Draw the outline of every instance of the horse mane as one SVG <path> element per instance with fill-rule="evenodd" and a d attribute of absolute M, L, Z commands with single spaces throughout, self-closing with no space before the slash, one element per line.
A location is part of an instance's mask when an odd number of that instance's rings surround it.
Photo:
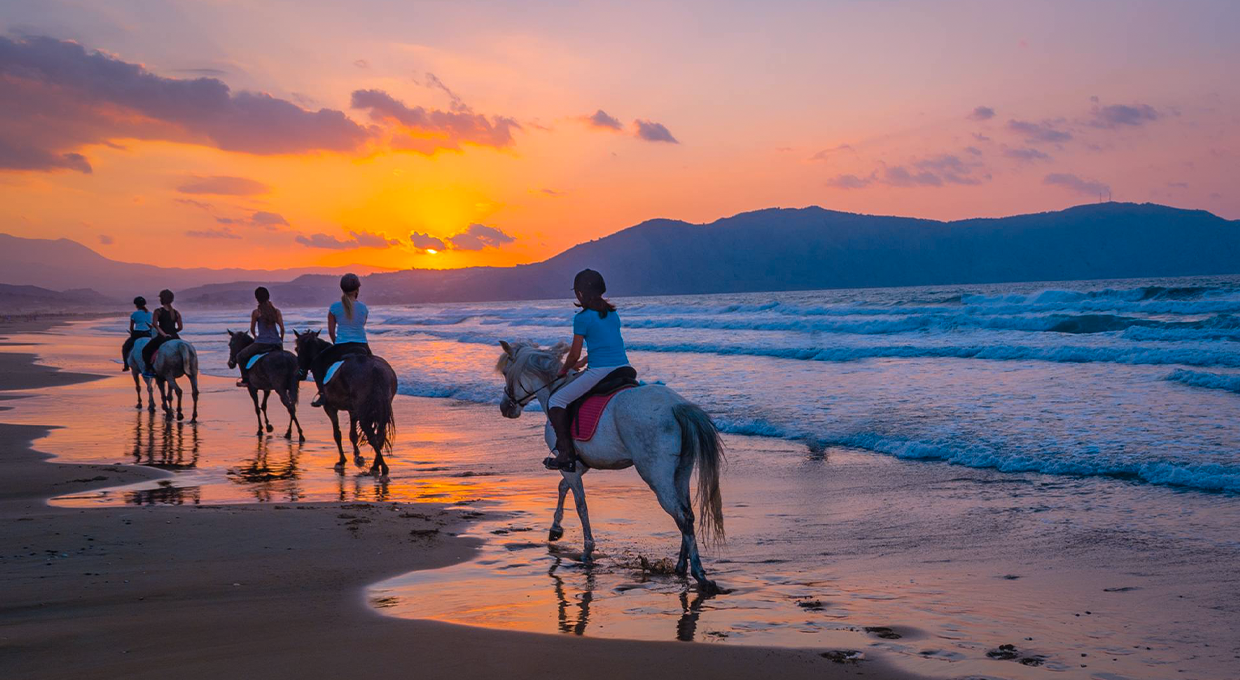
<path fill-rule="evenodd" d="M 513 352 L 511 356 L 506 352 L 501 353 L 495 369 L 505 375 L 508 384 L 511 389 L 517 377 L 530 371 L 548 381 L 557 374 L 563 365 L 563 358 L 568 350 L 567 344 L 562 342 L 548 348 L 541 348 L 530 342 L 517 342 L 512 344 Z"/>

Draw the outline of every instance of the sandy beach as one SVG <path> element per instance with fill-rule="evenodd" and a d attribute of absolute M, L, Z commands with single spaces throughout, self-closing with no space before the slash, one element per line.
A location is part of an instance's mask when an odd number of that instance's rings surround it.
<path fill-rule="evenodd" d="M 690 676 L 729 678 L 758 677 L 911 677 L 870 656 L 859 664 L 832 662 L 821 655 L 824 649 L 786 649 L 630 641 L 523 633 L 386 617 L 367 604 L 367 586 L 402 573 L 460 563 L 475 557 L 479 541 L 455 535 L 465 529 L 465 516 L 434 503 L 255 503 L 71 508 L 48 506 L 47 498 L 167 477 L 168 472 L 142 465 L 48 463 L 50 452 L 30 448 L 51 427 L 75 428 L 73 399 L 56 391 L 89 384 L 102 376 L 61 371 L 35 363 L 38 347 L 15 346 L 11 339 L 0 354 L 0 374 L 6 409 L 0 427 L 0 522 L 0 672 L 11 678 L 267 677 L 274 678 L 415 676 L 420 677 L 539 677 L 581 672 L 599 678 Z M 27 397 L 62 399 L 64 417 L 43 426 L 9 424 Z M 215 410 L 226 399 L 239 414 L 250 409 L 243 392 L 222 390 L 218 380 L 207 396 Z M 64 335 L 24 336 L 30 326 L 2 329 L 19 343 L 72 341 Z M 117 408 L 132 408 L 129 394 L 117 391 Z M 86 355 L 82 361 L 108 368 L 101 358 Z"/>

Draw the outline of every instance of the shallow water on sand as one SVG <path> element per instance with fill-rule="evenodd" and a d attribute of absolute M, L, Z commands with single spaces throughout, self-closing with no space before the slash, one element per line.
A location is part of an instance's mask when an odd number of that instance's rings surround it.
<path fill-rule="evenodd" d="M 1012 473 L 907 461 L 839 447 L 814 448 L 781 439 L 730 436 L 724 493 L 729 543 L 705 552 L 705 565 L 729 593 L 704 598 L 685 580 L 663 573 L 678 546 L 678 533 L 633 471 L 595 472 L 585 477 L 599 559 L 592 569 L 579 563 L 580 527 L 569 499 L 562 542 L 546 542 L 557 478 L 537 466 L 544 452 L 538 413 L 507 422 L 490 406 L 437 399 L 398 397 L 398 441 L 389 481 L 331 469 L 336 456 L 325 417 L 307 406 L 302 413 L 309 440 L 304 445 L 280 439 L 287 416 L 271 407 L 276 433 L 256 438 L 250 400 L 224 379 L 205 378 L 199 424 L 171 422 L 133 409 L 132 380 L 120 376 L 43 392 L 2 416 L 6 421 L 63 425 L 35 445 L 65 461 L 146 464 L 170 471 L 169 479 L 84 494 L 67 488 L 52 504 L 79 507 L 133 503 L 194 504 L 354 500 L 394 502 L 415 514 L 417 502 L 445 502 L 479 517 L 469 533 L 484 540 L 476 558 L 462 565 L 405 575 L 376 585 L 367 594 L 372 605 L 390 615 L 555 634 L 806 647 L 882 654 L 909 668 L 936 676 L 1043 677 L 1048 670 L 1072 678 L 1229 678 L 1240 659 L 1239 510 L 1234 496 L 1197 493 L 1107 479 Z M 101 370 L 110 358 L 111 343 L 73 337 L 43 351 L 47 363 L 77 370 Z M 1008 643 L 1018 648 L 1016 660 L 991 660 L 986 653 Z"/>

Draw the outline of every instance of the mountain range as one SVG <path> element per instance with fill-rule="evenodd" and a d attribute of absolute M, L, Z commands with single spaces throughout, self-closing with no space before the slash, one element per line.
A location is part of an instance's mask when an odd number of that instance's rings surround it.
<path fill-rule="evenodd" d="M 1179 209 L 1160 205 L 1107 202 L 1036 214 L 945 222 L 923 219 L 852 214 L 815 207 L 750 211 L 703 225 L 658 218 L 573 247 L 547 260 L 522 266 L 378 272 L 364 276 L 363 297 L 379 304 L 568 298 L 574 273 L 589 266 L 604 273 L 612 296 L 626 296 L 1093 279 L 1162 277 L 1240 273 L 1240 222 L 1224 219 L 1205 211 Z M 190 305 L 250 305 L 254 285 L 267 285 L 279 305 L 325 305 L 338 297 L 338 272 L 287 276 L 294 272 L 238 272 L 233 281 L 227 279 L 234 270 L 170 270 L 168 275 L 153 268 L 141 274 L 139 292 L 185 285 L 199 275 L 201 285 L 178 291 L 178 301 Z M 17 274 L 6 263 L 10 248 L 0 239 L 0 282 L 46 283 L 20 277 L 40 270 L 40 265 L 31 261 Z M 79 268 L 68 286 L 93 288 L 117 296 L 118 282 L 88 284 L 89 272 Z M 71 245 L 117 267 L 146 267 L 109 261 L 74 242 L 60 241 Z"/>

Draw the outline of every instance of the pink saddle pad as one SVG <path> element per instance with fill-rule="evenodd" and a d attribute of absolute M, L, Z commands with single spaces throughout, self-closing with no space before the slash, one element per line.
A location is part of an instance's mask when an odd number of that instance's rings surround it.
<path fill-rule="evenodd" d="M 580 408 L 577 417 L 572 426 L 573 439 L 577 441 L 588 441 L 594 436 L 599 422 L 603 413 L 611 399 L 617 394 L 634 386 L 630 385 L 619 389 L 611 393 L 602 395 L 595 395 L 587 398 Z"/>

